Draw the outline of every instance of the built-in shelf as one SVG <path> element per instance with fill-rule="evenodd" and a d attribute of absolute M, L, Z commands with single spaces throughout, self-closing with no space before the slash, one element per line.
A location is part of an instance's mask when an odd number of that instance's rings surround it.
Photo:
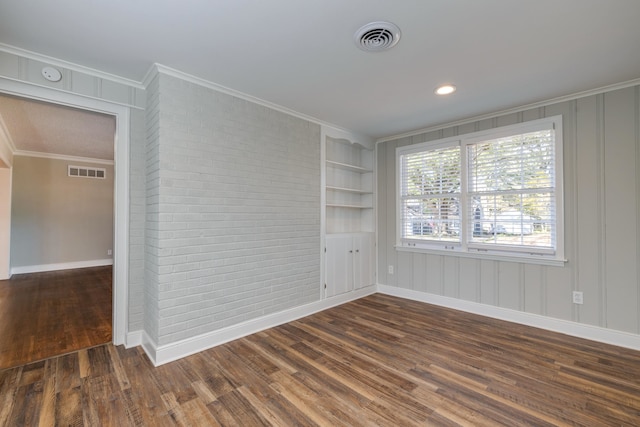
<path fill-rule="evenodd" d="M 375 154 L 373 141 L 355 135 L 344 135 L 333 137 L 325 133 L 324 144 L 323 186 L 324 236 L 324 250 L 323 254 L 324 266 L 323 289 L 325 298 L 354 291 L 376 283 L 375 276 Z"/>
<path fill-rule="evenodd" d="M 357 189 L 355 188 L 338 187 L 332 186 L 326 186 L 327 191 L 328 190 L 337 191 L 349 193 L 360 194 L 373 194 L 373 191 Z"/>
<path fill-rule="evenodd" d="M 327 166 L 363 174 L 366 173 L 372 173 L 373 171 L 372 169 L 366 168 L 359 166 L 349 164 L 335 161 L 327 160 L 326 162 Z"/>
<path fill-rule="evenodd" d="M 327 203 L 326 206 L 328 207 L 335 208 L 339 208 L 358 209 L 372 209 L 372 206 L 353 205 L 339 204 L 333 204 Z"/>
<path fill-rule="evenodd" d="M 374 151 L 367 145 L 345 139 L 328 137 L 325 141 L 326 154 L 325 161 L 325 206 L 326 234 L 368 233 L 373 232 L 375 227 L 374 202 Z"/>

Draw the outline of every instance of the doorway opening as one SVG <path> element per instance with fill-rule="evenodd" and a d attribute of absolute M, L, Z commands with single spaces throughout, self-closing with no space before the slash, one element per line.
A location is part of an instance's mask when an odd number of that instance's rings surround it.
<path fill-rule="evenodd" d="M 0 282 L 0 341 L 5 343 L 0 351 L 0 369 L 11 367 L 110 342 L 112 338 L 112 282 L 114 166 L 115 120 L 113 116 L 10 95 L 2 94 L 0 98 L 0 110 L 5 140 L 13 154 L 7 200 L 11 210 L 8 220 L 2 223 L 3 231 L 10 231 L 10 280 Z"/>
<path fill-rule="evenodd" d="M 0 78 L 0 93 L 29 99 L 108 115 L 115 118 L 115 129 L 113 141 L 114 156 L 113 217 L 113 265 L 111 282 L 112 286 L 112 342 L 116 345 L 125 344 L 127 340 L 128 286 L 128 258 L 129 166 L 129 147 L 130 107 L 105 101 L 11 80 Z"/>

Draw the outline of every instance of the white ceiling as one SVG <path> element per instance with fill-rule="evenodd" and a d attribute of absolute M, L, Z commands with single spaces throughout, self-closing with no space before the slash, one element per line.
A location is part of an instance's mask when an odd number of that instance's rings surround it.
<path fill-rule="evenodd" d="M 13 148 L 19 152 L 30 152 L 72 156 L 112 161 L 114 157 L 115 120 L 113 116 L 56 105 L 39 102 L 11 96 L 1 95 L 0 100 L 0 119 L 10 137 Z"/>
<path fill-rule="evenodd" d="M 16 1 L 0 0 L 0 42 L 141 82 L 150 65 L 155 62 L 334 124 L 378 138 L 640 78 L 640 0 L 233 0 L 108 0 L 42 0 Z M 368 22 L 387 19 L 400 27 L 403 36 L 396 48 L 379 54 L 358 50 L 352 38 L 357 29 Z M 434 88 L 445 81 L 457 84 L 458 92 L 446 98 L 434 96 Z"/>

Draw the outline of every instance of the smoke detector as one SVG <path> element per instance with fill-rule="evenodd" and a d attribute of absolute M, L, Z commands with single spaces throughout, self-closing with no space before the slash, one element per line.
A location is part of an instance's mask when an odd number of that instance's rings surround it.
<path fill-rule="evenodd" d="M 364 51 L 373 52 L 379 52 L 389 49 L 397 44 L 400 39 L 401 35 L 400 29 L 395 24 L 388 22 L 379 21 L 367 24 L 360 28 L 354 35 L 354 39 L 358 47 Z"/>
<path fill-rule="evenodd" d="M 49 81 L 53 82 L 57 82 L 61 80 L 62 76 L 61 72 L 57 69 L 53 67 L 47 66 L 45 66 L 42 70 L 41 72 L 44 78 Z"/>

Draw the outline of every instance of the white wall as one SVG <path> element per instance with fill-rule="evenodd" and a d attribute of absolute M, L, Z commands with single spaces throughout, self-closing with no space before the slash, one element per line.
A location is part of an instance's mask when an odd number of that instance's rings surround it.
<path fill-rule="evenodd" d="M 493 306 L 635 334 L 640 332 L 640 88 L 636 86 L 464 124 L 378 144 L 378 281 L 384 285 Z M 564 267 L 556 267 L 395 251 L 396 218 L 395 147 L 551 116 L 563 115 L 564 145 L 565 253 L 568 261 Z M 572 304 L 572 290 L 584 291 L 584 305 Z M 395 275 L 388 274 L 388 265 L 395 266 Z"/>
<path fill-rule="evenodd" d="M 214 90 L 161 71 L 148 84 L 149 105 L 147 112 L 147 167 L 146 301 L 145 326 L 148 337 L 160 346 L 197 336 L 318 300 L 320 295 L 320 126 L 266 107 Z"/>
<path fill-rule="evenodd" d="M 45 271 L 83 265 L 105 265 L 114 257 L 107 252 L 113 250 L 114 220 L 113 188 L 114 184 L 113 166 L 84 162 L 35 157 L 15 156 L 12 177 L 11 248 L 11 268 L 13 272 L 26 272 Z M 68 176 L 68 164 L 102 168 L 106 171 L 104 179 L 77 178 Z"/>

